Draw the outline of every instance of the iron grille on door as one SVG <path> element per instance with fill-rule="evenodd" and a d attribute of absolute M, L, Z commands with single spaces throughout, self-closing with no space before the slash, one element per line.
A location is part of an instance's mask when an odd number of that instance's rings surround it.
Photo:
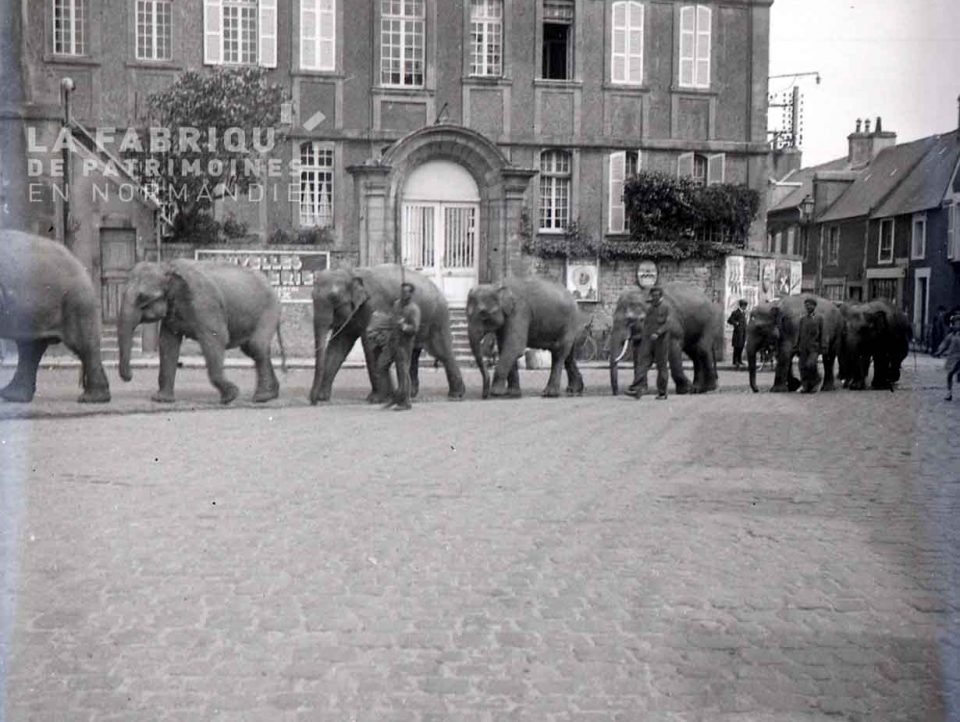
<path fill-rule="evenodd" d="M 435 264 L 435 234 L 434 230 L 435 216 L 435 206 L 428 204 L 407 204 L 404 208 L 405 215 L 403 228 L 405 229 L 402 248 L 402 263 L 417 269 L 432 268 Z"/>
<path fill-rule="evenodd" d="M 444 207 L 445 240 L 443 267 L 449 269 L 458 269 L 473 268 L 475 263 L 476 231 L 476 209 L 471 206 L 448 206 Z"/>

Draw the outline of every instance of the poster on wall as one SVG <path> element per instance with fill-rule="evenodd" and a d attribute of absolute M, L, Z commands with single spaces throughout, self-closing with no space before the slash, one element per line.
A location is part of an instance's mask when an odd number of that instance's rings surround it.
<path fill-rule="evenodd" d="M 599 297 L 599 261 L 568 260 L 567 264 L 566 283 L 567 288 L 578 302 L 597 302 Z"/>
<path fill-rule="evenodd" d="M 724 305 L 725 313 L 728 314 L 737 307 L 739 300 L 744 297 L 744 256 L 729 256 L 726 258 L 724 280 Z"/>
<path fill-rule="evenodd" d="M 777 276 L 776 271 L 776 262 L 772 259 L 763 259 L 760 263 L 760 294 L 762 302 L 770 302 L 778 298 L 776 280 Z"/>
<path fill-rule="evenodd" d="M 208 260 L 223 263 L 231 263 L 261 271 L 266 276 L 282 303 L 310 303 L 315 273 L 330 268 L 330 254 L 326 251 L 251 250 L 199 249 L 195 251 L 195 260 Z"/>
<path fill-rule="evenodd" d="M 752 309 L 759 304 L 759 287 L 755 285 L 745 285 L 743 288 L 743 297 L 748 303 L 748 310 Z"/>
<path fill-rule="evenodd" d="M 789 295 L 796 295 L 801 293 L 802 287 L 802 262 L 798 261 L 790 261 L 790 268 Z"/>

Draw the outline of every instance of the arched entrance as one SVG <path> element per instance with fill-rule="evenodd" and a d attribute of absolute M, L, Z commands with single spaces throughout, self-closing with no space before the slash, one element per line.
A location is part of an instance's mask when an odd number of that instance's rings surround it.
<path fill-rule="evenodd" d="M 401 262 L 427 275 L 441 290 L 452 305 L 465 305 L 468 292 L 478 282 L 478 231 L 481 199 L 478 187 L 471 174 L 459 164 L 448 160 L 431 160 L 421 164 L 407 176 L 402 191 L 401 228 Z"/>

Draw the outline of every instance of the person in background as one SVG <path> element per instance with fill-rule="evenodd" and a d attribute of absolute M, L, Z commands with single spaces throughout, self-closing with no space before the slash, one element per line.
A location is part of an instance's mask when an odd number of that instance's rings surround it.
<path fill-rule="evenodd" d="M 731 313 L 727 320 L 727 324 L 733 326 L 732 342 L 733 354 L 733 367 L 737 369 L 742 369 L 742 355 L 746 340 L 746 328 L 747 320 L 746 311 L 748 303 L 745 299 L 740 299 L 738 303 L 738 307 Z"/>
<path fill-rule="evenodd" d="M 946 309 L 941 303 L 937 308 L 931 323 L 929 345 L 930 353 L 935 353 L 940 346 L 944 338 L 947 327 Z"/>
<path fill-rule="evenodd" d="M 935 352 L 935 356 L 947 355 L 947 360 L 945 368 L 947 372 L 947 394 L 944 401 L 952 401 L 952 389 L 954 376 L 960 377 L 960 313 L 951 315 L 949 331 Z"/>

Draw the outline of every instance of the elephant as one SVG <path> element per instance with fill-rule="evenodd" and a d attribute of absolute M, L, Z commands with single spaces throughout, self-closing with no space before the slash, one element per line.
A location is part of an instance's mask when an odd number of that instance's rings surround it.
<path fill-rule="evenodd" d="M 773 302 L 759 304 L 751 311 L 747 327 L 747 352 L 750 389 L 755 392 L 759 391 L 756 382 L 757 355 L 760 350 L 773 346 L 776 350 L 776 360 L 774 384 L 771 388 L 772 392 L 795 391 L 802 386 L 802 381 L 794 376 L 792 367 L 795 348 L 798 338 L 800 320 L 805 314 L 804 302 L 806 298 L 814 298 L 817 302 L 814 314 L 824 318 L 822 346 L 827 350 L 822 354 L 824 373 L 821 391 L 835 390 L 834 362 L 838 355 L 843 322 L 840 310 L 832 301 L 808 294 L 788 296 Z"/>
<path fill-rule="evenodd" d="M 416 396 L 419 385 L 418 377 L 419 357 L 424 348 L 444 365 L 449 389 L 448 398 L 461 400 L 465 391 L 461 374 L 454 355 L 447 300 L 433 282 L 423 275 L 394 264 L 383 264 L 378 266 L 324 270 L 315 274 L 312 294 L 315 344 L 315 374 L 309 397 L 311 404 L 329 401 L 334 378 L 357 339 L 361 340 L 372 390 L 367 399 L 373 403 L 385 402 L 390 395 L 389 377 L 377 379 L 373 347 L 365 333 L 375 310 L 390 314 L 394 303 L 400 296 L 402 281 L 414 285 L 413 301 L 419 306 L 421 313 L 420 328 L 416 336 L 411 361 L 411 395 Z"/>
<path fill-rule="evenodd" d="M 559 397 L 561 369 L 566 368 L 568 380 L 567 394 L 582 394 L 584 384 L 573 354 L 574 345 L 586 327 L 588 318 L 581 313 L 573 296 L 566 288 L 551 280 L 535 277 L 512 277 L 499 284 L 481 284 L 471 289 L 468 295 L 466 311 L 470 348 L 483 378 L 482 398 L 505 396 L 517 397 L 521 395 L 517 362 L 527 347 L 552 351 L 551 375 L 541 396 Z M 482 342 L 485 336 L 491 333 L 497 338 L 498 356 L 491 385 L 484 358 Z"/>
<path fill-rule="evenodd" d="M 717 389 L 716 348 L 722 343 L 723 321 L 720 308 L 710 300 L 702 290 L 694 285 L 678 282 L 662 284 L 663 304 L 669 308 L 675 326 L 670 333 L 672 338 L 669 356 L 671 374 L 678 394 L 708 392 Z M 608 349 L 610 353 L 610 382 L 613 395 L 618 394 L 618 358 L 625 342 L 632 342 L 634 375 L 638 372 L 641 360 L 651 341 L 640 336 L 648 305 L 648 293 L 640 288 L 629 288 L 620 295 L 615 308 Z M 682 353 L 690 357 L 694 366 L 694 378 L 692 384 L 682 369 Z"/>
<path fill-rule="evenodd" d="M 119 372 L 124 382 L 132 379 L 130 359 L 133 333 L 139 324 L 160 321 L 159 342 L 159 389 L 151 398 L 157 402 L 173 402 L 175 376 L 183 337 L 196 340 L 201 348 L 211 383 L 219 391 L 221 404 L 229 404 L 238 396 L 238 387 L 224 377 L 224 356 L 226 349 L 238 347 L 255 362 L 257 382 L 253 400 L 260 403 L 276 398 L 279 393 L 279 385 L 270 357 L 272 337 L 277 333 L 284 369 L 285 357 L 280 329 L 280 303 L 266 276 L 259 271 L 227 263 L 177 259 L 164 262 L 139 262 L 132 270 L 123 294 L 118 322 L 118 333 L 120 357 Z"/>
<path fill-rule="evenodd" d="M 871 359 L 874 367 L 871 389 L 892 389 L 899 380 L 901 364 L 909 352 L 909 344 L 912 337 L 912 327 L 907 316 L 885 300 L 875 300 L 867 303 L 841 305 L 843 322 L 840 349 L 840 370 L 844 385 L 854 390 L 864 389 Z"/>
<path fill-rule="evenodd" d="M 49 344 L 61 342 L 80 359 L 82 392 L 77 401 L 83 403 L 104 403 L 110 401 L 111 395 L 101 356 L 101 307 L 90 276 L 79 260 L 64 246 L 52 240 L 15 230 L 2 230 L 0 234 L 0 337 L 15 341 L 18 349 L 18 363 L 13 378 L 0 392 L 0 398 L 10 402 L 29 403 L 35 396 L 38 366 Z"/>

